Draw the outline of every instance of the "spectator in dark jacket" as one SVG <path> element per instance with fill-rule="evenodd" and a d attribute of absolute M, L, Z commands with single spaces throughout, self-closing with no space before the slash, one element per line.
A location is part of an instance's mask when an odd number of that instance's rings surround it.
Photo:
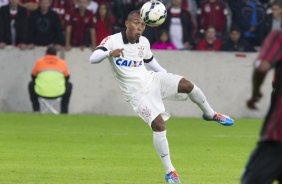
<path fill-rule="evenodd" d="M 0 48 L 4 48 L 7 45 L 13 45 L 17 46 L 21 49 L 25 49 L 26 48 L 27 38 L 27 19 L 26 10 L 18 5 L 18 0 L 9 0 L 9 5 L 4 6 L 0 8 Z"/>
<path fill-rule="evenodd" d="M 33 48 L 35 44 L 36 45 L 42 46 L 55 45 L 56 49 L 62 48 L 62 45 L 64 45 L 63 29 L 58 15 L 57 13 L 50 9 L 51 4 L 51 0 L 40 0 L 39 5 L 39 9 L 38 9 L 33 12 L 32 13 L 29 18 L 29 40 L 31 44 L 30 47 Z"/>
<path fill-rule="evenodd" d="M 253 46 L 250 45 L 246 39 L 241 38 L 241 33 L 239 29 L 239 28 L 235 27 L 232 27 L 229 34 L 229 38 L 227 40 L 222 46 L 221 50 L 224 51 L 230 51 L 247 52 L 254 52 L 256 51 Z"/>
<path fill-rule="evenodd" d="M 249 41 L 249 43 L 253 45 L 253 46 L 257 46 L 260 45 L 264 38 L 265 32 L 264 24 L 265 22 L 266 16 L 266 12 L 264 6 L 257 0 L 243 0 L 238 7 L 238 10 L 234 12 L 234 20 L 233 24 L 237 25 L 242 31 L 242 36 Z"/>

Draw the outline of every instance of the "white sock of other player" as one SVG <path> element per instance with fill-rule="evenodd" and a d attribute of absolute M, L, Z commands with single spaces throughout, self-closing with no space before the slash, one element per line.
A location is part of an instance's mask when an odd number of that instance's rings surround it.
<path fill-rule="evenodd" d="M 204 94 L 201 90 L 202 89 L 198 88 L 194 83 L 194 87 L 190 93 L 188 93 L 188 95 L 192 102 L 196 103 L 202 111 L 206 116 L 211 118 L 213 117 L 215 113 L 214 111 L 209 104 Z"/>
<path fill-rule="evenodd" d="M 166 131 L 161 131 L 163 132 L 153 132 L 153 142 L 156 149 L 166 170 L 166 173 L 168 173 L 175 170 L 175 169 L 171 162 L 169 150 L 169 147 L 166 135 Z"/>

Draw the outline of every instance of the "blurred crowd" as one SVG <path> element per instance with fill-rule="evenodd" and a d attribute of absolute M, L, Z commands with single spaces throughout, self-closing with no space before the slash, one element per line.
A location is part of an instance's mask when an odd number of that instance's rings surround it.
<path fill-rule="evenodd" d="M 281 0 L 161 0 L 167 6 L 167 18 L 164 24 L 156 28 L 147 27 L 144 34 L 149 40 L 153 49 L 196 50 L 233 51 L 252 52 L 259 48 L 268 33 L 273 30 L 280 30 L 282 26 L 282 15 Z M 78 47 L 82 49 L 87 47 L 93 50 L 105 37 L 124 29 L 124 21 L 127 15 L 131 10 L 138 9 L 148 0 L 0 0 L 0 49 L 4 49 L 8 45 L 12 45 L 22 49 L 31 49 L 37 46 L 48 46 L 52 45 L 59 49 L 69 50 L 73 47 Z"/>

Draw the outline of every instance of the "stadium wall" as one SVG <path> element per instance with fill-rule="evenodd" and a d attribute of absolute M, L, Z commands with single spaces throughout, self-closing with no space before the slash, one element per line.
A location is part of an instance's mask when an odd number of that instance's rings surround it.
<path fill-rule="evenodd" d="M 254 112 L 247 109 L 245 105 L 246 99 L 250 98 L 251 90 L 251 75 L 253 68 L 253 62 L 256 57 L 256 53 L 241 54 L 220 52 L 173 51 L 154 51 L 154 54 L 162 66 L 170 72 L 179 74 L 195 82 L 205 93 L 210 103 L 216 111 L 225 113 L 235 117 L 263 117 L 268 109 L 271 89 L 271 81 L 272 75 L 269 74 L 263 86 L 263 91 L 264 97 L 259 104 L 259 110 Z M 77 49 L 73 49 L 65 54 L 65 60 L 67 61 L 71 74 L 71 81 L 74 87 L 70 103 L 70 113 L 75 114 L 93 114 L 116 115 L 135 115 L 129 104 L 125 102 L 121 93 L 119 87 L 112 74 L 109 63 L 105 61 L 97 65 L 93 65 L 89 64 L 89 57 L 91 53 L 89 50 L 81 51 Z M 0 84 L 1 88 L 0 93 L 0 112 L 32 112 L 31 105 L 28 94 L 27 85 L 31 78 L 31 71 L 37 58 L 42 57 L 45 52 L 45 48 L 38 48 L 26 51 L 22 51 L 11 47 L 0 50 Z M 165 101 L 167 110 L 174 116 L 187 117 L 197 117 L 201 116 L 200 110 L 190 100 L 183 102 L 179 102 Z"/>

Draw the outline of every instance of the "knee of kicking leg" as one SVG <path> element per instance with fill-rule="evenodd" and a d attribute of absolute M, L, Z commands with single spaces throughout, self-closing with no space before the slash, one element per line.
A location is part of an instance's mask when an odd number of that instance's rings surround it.
<path fill-rule="evenodd" d="M 182 78 L 179 83 L 178 88 L 178 92 L 181 93 L 190 93 L 194 87 L 194 84 L 190 81 L 184 78 Z"/>

